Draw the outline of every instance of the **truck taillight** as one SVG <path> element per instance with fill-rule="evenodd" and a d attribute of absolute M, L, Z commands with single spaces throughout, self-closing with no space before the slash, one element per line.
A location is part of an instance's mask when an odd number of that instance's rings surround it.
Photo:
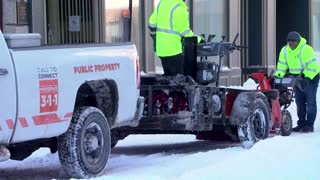
<path fill-rule="evenodd" d="M 140 62 L 139 57 L 137 57 L 136 62 L 136 82 L 138 90 L 140 87 L 140 75 L 141 77 L 140 70 Z"/>

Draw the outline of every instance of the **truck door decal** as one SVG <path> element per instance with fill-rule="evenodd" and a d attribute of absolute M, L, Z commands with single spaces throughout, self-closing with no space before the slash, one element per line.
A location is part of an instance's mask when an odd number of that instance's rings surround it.
<path fill-rule="evenodd" d="M 9 120 L 6 120 L 7 125 L 10 130 L 12 130 L 14 127 L 14 123 L 12 119 L 7 119 Z"/>
<path fill-rule="evenodd" d="M 39 103 L 40 105 L 39 109 L 40 113 L 43 113 L 54 112 L 58 110 L 58 100 L 59 96 L 58 89 L 58 68 L 54 66 L 47 66 L 45 67 L 39 67 L 37 68 L 38 72 L 39 84 Z"/>
<path fill-rule="evenodd" d="M 57 79 L 53 79 L 51 80 L 41 80 L 39 81 L 40 93 L 40 113 L 48 112 L 52 112 L 57 111 L 58 107 L 58 81 Z"/>
<path fill-rule="evenodd" d="M 18 118 L 22 128 L 24 128 L 28 127 L 28 124 L 25 118 Z"/>
<path fill-rule="evenodd" d="M 33 123 L 32 126 L 30 126 L 30 122 L 28 123 L 27 119 L 24 117 L 19 117 L 18 120 L 18 126 L 20 123 L 21 128 L 26 128 L 30 127 L 35 126 L 47 125 L 57 123 L 59 123 L 71 120 L 73 113 L 67 113 L 62 117 L 58 117 L 58 115 L 56 114 L 50 114 L 42 115 L 32 116 Z M 10 130 L 14 129 L 14 121 L 11 119 L 7 119 L 6 122 L 7 128 Z M 0 131 L 3 131 L 3 129 L 1 125 L 0 127 Z"/>
<path fill-rule="evenodd" d="M 64 121 L 58 117 L 57 114 L 46 114 L 48 115 L 33 116 L 32 118 L 34 122 L 34 123 L 36 126 L 43 125 L 52 124 L 62 122 Z"/>
<path fill-rule="evenodd" d="M 77 66 L 73 67 L 73 73 L 76 74 L 96 73 L 99 72 L 116 71 L 118 71 L 120 68 L 121 64 L 119 63 L 112 63 L 108 64 L 97 64 L 89 65 Z"/>

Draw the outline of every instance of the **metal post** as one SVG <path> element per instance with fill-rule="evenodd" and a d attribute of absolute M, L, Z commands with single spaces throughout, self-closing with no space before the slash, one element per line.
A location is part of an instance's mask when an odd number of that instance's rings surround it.
<path fill-rule="evenodd" d="M 128 30 L 129 32 L 128 36 L 128 40 L 131 41 L 131 35 L 132 25 L 132 21 L 133 7 L 133 2 L 132 1 L 134 0 L 130 0 L 129 3 L 129 26 Z"/>
<path fill-rule="evenodd" d="M 123 25 L 122 40 L 122 42 L 129 42 L 130 40 L 130 33 L 131 35 L 130 27 L 130 23 L 131 19 L 129 14 L 128 16 L 125 16 L 121 17 Z M 131 11 L 130 14 L 132 14 Z"/>
<path fill-rule="evenodd" d="M 139 14 L 140 12 L 139 19 L 139 27 L 141 30 L 141 45 L 142 49 L 141 51 L 140 58 L 142 61 L 140 63 L 141 66 L 143 71 L 146 72 L 147 72 L 148 67 L 147 69 L 146 56 L 147 58 L 146 49 L 146 44 L 147 39 L 145 38 L 146 33 L 146 29 L 145 21 L 146 23 L 145 1 L 143 0 L 139 0 Z"/>
<path fill-rule="evenodd" d="M 189 22 L 190 20 L 189 24 L 190 22 L 190 26 L 193 30 L 194 28 L 194 0 L 190 0 L 189 17 L 190 17 Z"/>
<path fill-rule="evenodd" d="M 29 28 L 28 26 L 29 33 L 33 32 L 33 26 L 32 15 L 33 17 L 32 12 L 33 12 L 32 9 L 32 1 L 30 0 L 28 1 L 27 2 L 28 21 L 28 24 Z M 0 19 L 1 23 L 0 21 L 0 28 L 2 28 L 2 2 L 1 0 L 0 7 L 0 12 L 1 10 L 0 14 L 1 18 Z"/>

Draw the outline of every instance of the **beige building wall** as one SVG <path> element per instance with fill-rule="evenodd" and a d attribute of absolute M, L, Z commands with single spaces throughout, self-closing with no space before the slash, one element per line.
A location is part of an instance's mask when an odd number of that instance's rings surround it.
<path fill-rule="evenodd" d="M 16 1 L 10 0 L 3 0 L 3 32 L 6 33 L 28 33 L 29 31 L 29 26 L 27 25 L 18 25 L 17 22 L 17 16 L 16 5 Z"/>
<path fill-rule="evenodd" d="M 46 18 L 45 6 L 46 8 L 45 1 L 43 0 L 32 0 L 32 28 L 31 28 L 33 33 L 37 33 L 41 34 L 41 44 L 47 44 L 47 40 L 46 37 L 47 35 Z"/>
<path fill-rule="evenodd" d="M 230 35 L 229 39 L 232 40 L 238 32 L 239 34 L 240 35 L 241 28 L 241 18 L 240 20 L 241 15 L 240 6 L 241 8 L 240 1 L 238 0 L 230 0 L 229 7 L 229 35 Z M 234 52 L 230 54 L 229 63 L 230 69 L 231 71 L 226 75 L 225 79 L 225 83 L 228 85 L 232 84 L 233 85 L 240 85 L 241 83 L 241 56 L 240 51 L 234 51 Z M 239 37 L 236 43 L 238 46 L 241 42 L 241 36 L 240 36 Z"/>
<path fill-rule="evenodd" d="M 268 66 L 269 71 L 274 70 L 276 67 L 276 16 L 276 0 L 265 0 L 263 6 L 264 6 L 263 11 L 264 9 L 263 16 L 263 52 L 263 62 L 265 66 Z"/>

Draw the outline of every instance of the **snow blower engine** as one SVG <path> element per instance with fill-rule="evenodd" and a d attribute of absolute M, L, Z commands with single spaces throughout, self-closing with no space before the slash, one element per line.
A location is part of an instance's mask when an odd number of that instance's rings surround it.
<path fill-rule="evenodd" d="M 184 48 L 185 64 L 184 68 L 185 72 L 185 75 L 188 75 L 195 79 L 197 83 L 202 85 L 206 85 L 210 83 L 216 83 L 216 86 L 219 86 L 219 76 L 223 57 L 228 55 L 235 50 L 240 50 L 246 46 L 240 46 L 235 43 L 237 40 L 239 35 L 238 33 L 232 42 L 225 42 L 225 36 L 222 36 L 222 40 L 219 42 L 212 42 L 215 36 L 216 35 L 209 35 L 207 40 L 203 43 L 197 43 L 197 37 L 188 37 L 183 40 L 184 44 Z M 208 57 L 212 57 L 214 56 L 219 57 L 219 64 L 208 60 Z M 202 35 L 203 39 L 205 39 L 205 35 Z"/>

